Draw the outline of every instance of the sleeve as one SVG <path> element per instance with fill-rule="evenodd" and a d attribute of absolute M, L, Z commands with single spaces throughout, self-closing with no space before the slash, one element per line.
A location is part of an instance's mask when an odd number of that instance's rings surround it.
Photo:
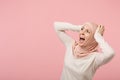
<path fill-rule="evenodd" d="M 57 34 L 59 38 L 65 46 L 66 46 L 73 41 L 75 40 L 69 36 L 65 31 L 68 30 L 79 32 L 82 26 L 80 25 L 74 25 L 70 23 L 64 22 L 54 22 L 54 27 Z"/>
<path fill-rule="evenodd" d="M 102 51 L 102 52 L 97 54 L 95 60 L 95 68 L 97 68 L 104 64 L 105 64 L 111 60 L 115 54 L 114 55 L 114 51 L 109 44 L 105 41 L 103 37 L 100 33 L 96 33 L 95 38 L 99 45 Z"/>

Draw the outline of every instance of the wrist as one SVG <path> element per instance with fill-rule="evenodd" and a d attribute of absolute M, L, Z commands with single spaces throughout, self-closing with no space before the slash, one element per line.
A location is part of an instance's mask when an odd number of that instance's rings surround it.
<path fill-rule="evenodd" d="M 104 41 L 104 39 L 102 35 L 101 34 L 101 33 L 96 32 L 94 36 L 95 40 L 99 43 L 105 42 Z"/>

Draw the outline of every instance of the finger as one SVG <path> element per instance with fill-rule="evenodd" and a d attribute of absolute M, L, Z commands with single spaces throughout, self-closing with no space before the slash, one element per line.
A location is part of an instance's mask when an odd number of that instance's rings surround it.
<path fill-rule="evenodd" d="M 102 24 L 101 30 L 102 36 L 104 32 L 104 26 Z"/>
<path fill-rule="evenodd" d="M 102 26 L 101 30 L 104 31 L 104 26 Z"/>
<path fill-rule="evenodd" d="M 98 31 L 102 36 L 102 25 L 98 25 L 99 30 Z"/>
<path fill-rule="evenodd" d="M 96 32 L 99 32 L 100 26 L 99 24 L 96 30 Z"/>
<path fill-rule="evenodd" d="M 103 29 L 103 27 L 104 26 L 100 25 L 100 29 Z"/>
<path fill-rule="evenodd" d="M 100 30 L 104 31 L 102 30 L 104 30 L 104 26 L 102 25 L 100 25 Z"/>
<path fill-rule="evenodd" d="M 104 27 L 105 26 L 101 25 L 101 28 L 104 29 Z"/>

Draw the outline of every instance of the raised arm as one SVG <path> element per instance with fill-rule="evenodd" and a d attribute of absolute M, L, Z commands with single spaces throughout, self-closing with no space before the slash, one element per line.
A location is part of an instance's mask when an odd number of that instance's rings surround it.
<path fill-rule="evenodd" d="M 58 36 L 65 46 L 69 45 L 69 43 L 71 43 L 75 40 L 69 36 L 65 31 L 67 30 L 71 30 L 74 31 L 79 32 L 82 26 L 80 25 L 74 25 L 70 23 L 64 22 L 54 22 L 54 27 L 56 32 Z"/>
<path fill-rule="evenodd" d="M 97 68 L 102 65 L 107 63 L 108 62 L 112 59 L 114 55 L 114 51 L 108 43 L 106 42 L 101 34 L 97 32 L 97 29 L 95 35 L 96 36 L 94 36 L 100 47 L 102 51 L 102 53 L 98 53 L 96 56 L 95 61 L 95 67 Z"/>

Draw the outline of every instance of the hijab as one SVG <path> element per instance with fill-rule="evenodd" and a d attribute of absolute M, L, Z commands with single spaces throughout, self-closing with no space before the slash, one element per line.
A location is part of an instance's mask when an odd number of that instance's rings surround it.
<path fill-rule="evenodd" d="M 75 41 L 75 42 L 72 47 L 73 53 L 73 55 L 77 58 L 83 57 L 88 55 L 93 52 L 97 51 L 97 48 L 98 44 L 94 38 L 94 35 L 98 25 L 94 23 L 90 22 L 86 22 L 83 26 L 85 25 L 89 25 L 87 26 L 90 27 L 91 31 L 91 33 L 88 39 L 86 40 L 85 41 L 83 45 L 81 46 L 79 42 L 80 41 Z"/>

